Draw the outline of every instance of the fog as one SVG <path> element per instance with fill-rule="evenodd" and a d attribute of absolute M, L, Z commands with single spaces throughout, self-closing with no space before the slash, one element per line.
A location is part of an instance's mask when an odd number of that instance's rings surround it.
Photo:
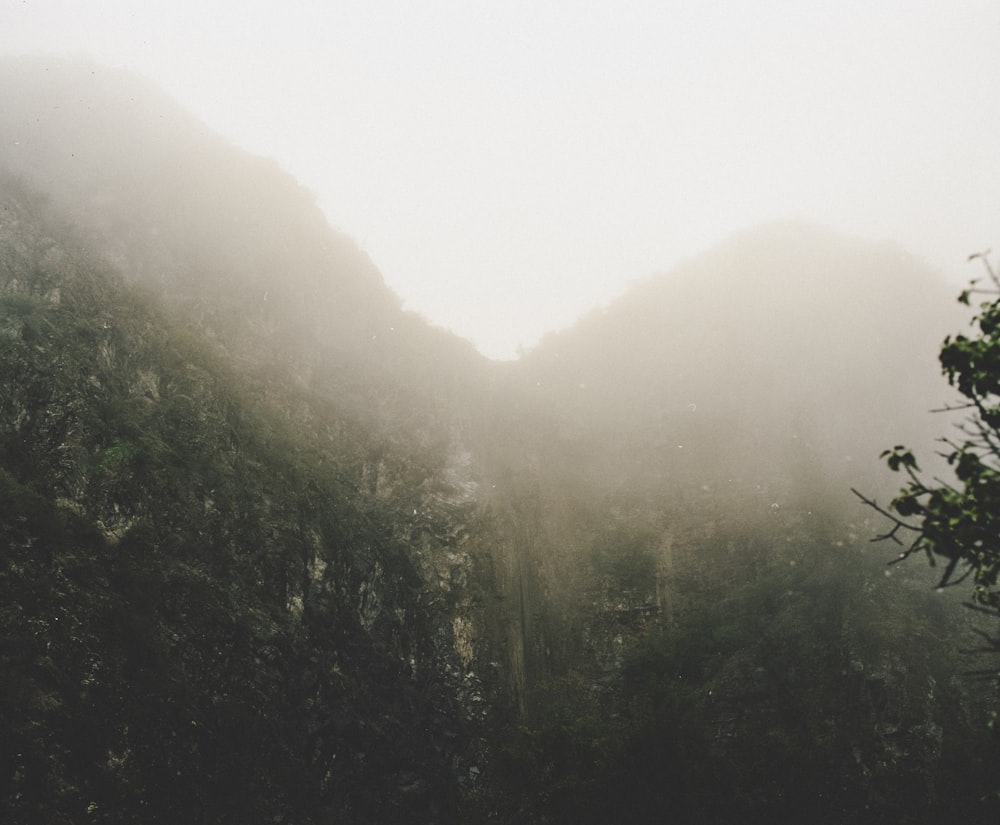
<path fill-rule="evenodd" d="M 103 1 L 6 3 L 0 27 L 0 54 L 82 55 L 108 66 L 129 68 L 159 83 L 206 123 L 248 150 L 275 159 L 314 192 L 330 221 L 359 242 L 409 308 L 471 340 L 490 357 L 506 358 L 617 295 L 632 281 L 670 269 L 735 233 L 775 220 L 800 219 L 871 239 L 892 239 L 956 283 L 976 274 L 963 263 L 968 254 L 994 244 L 1000 210 L 1000 159 L 995 152 L 1000 84 L 993 48 L 1000 30 L 1000 6 L 988 0 L 827 2 L 568 4 L 351 3 L 179 2 L 164 5 Z"/>
<path fill-rule="evenodd" d="M 903 216 L 881 173 L 948 141 L 937 131 L 891 153 L 873 125 L 863 138 L 875 154 L 864 163 L 818 139 L 809 151 L 778 140 L 771 167 L 739 166 L 758 128 L 724 110 L 702 155 L 646 146 L 624 107 L 601 127 L 609 143 L 596 151 L 585 96 L 575 100 L 579 145 L 556 129 L 538 144 L 549 115 L 498 122 L 498 139 L 531 132 L 503 168 L 478 144 L 460 187 L 446 172 L 463 149 L 457 140 L 435 155 L 412 129 L 419 151 L 389 174 L 400 194 L 315 188 L 316 175 L 220 122 L 225 106 L 195 116 L 148 79 L 91 61 L 0 55 L 0 541 L 10 559 L 0 580 L 0 634 L 11 639 L 0 681 L 0 739 L 12 768 L 3 821 L 194 821 L 659 823 L 663 822 L 997 822 L 980 800 L 995 787 L 995 749 L 985 722 L 995 705 L 994 683 L 965 681 L 971 648 L 993 640 L 994 624 L 931 589 L 940 579 L 921 564 L 885 566 L 899 548 L 868 540 L 884 527 L 849 491 L 888 501 L 900 482 L 877 457 L 888 444 L 912 444 L 928 479 L 948 481 L 925 457 L 948 424 L 949 389 L 934 359 L 942 338 L 969 320 L 949 280 L 980 275 L 980 262 L 965 262 L 972 234 L 954 200 L 910 199 L 909 213 L 931 210 L 953 234 L 876 240 L 876 206 Z M 403 204 L 425 179 L 427 235 L 404 256 L 401 279 L 377 241 L 352 228 L 367 203 L 394 239 L 408 238 Z M 874 183 L 850 219 L 773 218 L 752 204 L 829 198 L 865 173 Z M 643 277 L 644 223 L 666 206 L 642 192 L 671 178 L 675 219 L 655 255 L 665 274 Z M 491 363 L 466 342 L 403 310 L 403 300 L 441 326 L 479 325 L 468 333 L 484 351 L 558 326 L 514 363 Z M 519 254 L 532 256 L 531 291 L 512 276 L 490 292 L 490 267 L 515 269 Z M 420 270 L 421 254 L 463 257 L 437 284 Z M 625 170 L 615 198 L 586 197 L 613 168 Z M 418 305 L 419 285 L 456 308 L 453 315 Z M 691 88 L 693 123 L 719 87 Z M 565 76 L 534 74 L 554 102 Z M 823 154 L 839 179 L 804 174 Z M 817 124 L 778 116 L 803 141 Z M 522 208 L 504 224 L 499 192 Z M 605 282 L 580 276 L 587 252 Z M 347 156 L 330 125 L 330 158 Z M 603 79 L 596 64 L 580 76 L 602 89 Z"/>

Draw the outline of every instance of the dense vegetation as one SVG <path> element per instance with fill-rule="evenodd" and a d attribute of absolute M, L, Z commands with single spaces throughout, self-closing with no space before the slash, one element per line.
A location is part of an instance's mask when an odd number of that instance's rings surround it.
<path fill-rule="evenodd" d="M 679 593 L 667 620 L 621 605 L 608 618 L 626 649 L 612 694 L 595 690 L 591 674 L 568 672 L 539 686 L 535 716 L 513 736 L 507 754 L 514 781 L 532 793 L 536 822 L 704 822 L 937 823 L 955 817 L 987 823 L 996 813 L 983 798 L 993 787 L 998 747 L 983 724 L 991 695 L 962 674 L 977 662 L 955 646 L 956 630 L 963 625 L 962 606 L 916 583 L 882 575 L 882 563 L 858 546 L 833 550 L 835 538 L 821 531 L 797 529 L 790 553 L 783 527 L 771 523 L 735 536 L 716 535 L 695 550 L 711 558 L 675 571 L 674 584 Z M 719 581 L 716 541 L 725 543 L 725 582 Z"/>
<path fill-rule="evenodd" d="M 1000 500 L 1000 298 L 1000 279 L 985 255 L 973 255 L 983 260 L 989 279 L 985 289 L 978 286 L 978 279 L 959 296 L 960 304 L 969 305 L 972 294 L 995 296 L 981 303 L 972 324 L 979 328 L 974 338 L 961 334 L 946 337 L 940 352 L 940 363 L 950 385 L 957 389 L 962 400 L 946 410 L 966 414 L 956 426 L 958 435 L 939 439 L 945 444 L 944 458 L 954 474 L 953 482 L 923 475 L 913 451 L 901 444 L 883 454 L 891 470 L 905 474 L 908 482 L 891 504 L 896 515 L 880 510 L 875 501 L 860 494 L 864 501 L 892 519 L 892 527 L 882 538 L 892 539 L 905 548 L 903 557 L 924 552 L 932 564 L 941 559 L 945 564 L 941 587 L 957 583 L 972 574 L 977 603 L 995 611 L 1000 605 L 1000 595 L 996 590 L 1000 576 L 1000 549 L 996 522 Z"/>
<path fill-rule="evenodd" d="M 936 283 L 896 248 L 847 241 L 808 227 L 785 225 L 747 235 L 627 294 L 512 364 L 489 364 L 465 344 L 405 312 L 361 251 L 326 224 L 310 195 L 273 165 L 227 146 L 141 80 L 94 68 L 37 59 L 0 64 L 0 216 L 0 818 L 18 822 L 534 823 L 799 821 L 877 823 L 995 822 L 996 810 L 979 800 L 993 788 L 997 754 L 986 726 L 994 685 L 962 677 L 982 664 L 962 652 L 987 625 L 911 567 L 892 567 L 866 542 L 877 521 L 847 491 L 851 484 L 882 492 L 875 456 L 886 442 L 923 439 L 935 425 L 912 413 L 941 403 L 928 356 L 951 321 L 936 313 Z"/>
<path fill-rule="evenodd" d="M 0 383 L 0 532 L 3 541 L 0 741 L 5 815 L 18 822 L 174 822 L 323 821 L 412 821 L 413 816 L 454 819 L 457 789 L 450 768 L 463 740 L 461 716 L 432 663 L 436 655 L 414 561 L 394 539 L 396 513 L 365 492 L 364 465 L 379 450 L 377 439 L 332 410 L 314 429 L 278 417 L 266 397 L 275 387 L 248 384 L 139 293 L 83 257 L 70 239 L 58 239 L 35 213 L 40 206 L 9 180 L 5 187 L 0 349 L 5 366 Z"/>

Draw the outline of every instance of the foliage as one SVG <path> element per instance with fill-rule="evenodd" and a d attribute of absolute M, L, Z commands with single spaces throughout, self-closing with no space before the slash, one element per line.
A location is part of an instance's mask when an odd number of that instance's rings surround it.
<path fill-rule="evenodd" d="M 509 786 L 519 790 L 515 812 L 538 823 L 722 823 L 746 821 L 840 823 L 937 823 L 953 816 L 971 822 L 993 821 L 996 811 L 980 805 L 977 794 L 990 778 L 989 736 L 961 715 L 969 693 L 951 676 L 963 663 L 947 630 L 963 610 L 937 594 L 909 588 L 900 576 L 886 577 L 859 545 L 830 549 L 847 531 L 844 512 L 814 513 L 825 526 L 778 519 L 749 529 L 734 524 L 698 541 L 688 562 L 677 561 L 673 617 L 649 626 L 625 651 L 618 678 L 610 692 L 572 670 L 537 686 L 530 718 L 512 726 L 499 760 Z M 725 558 L 726 588 L 719 588 L 719 570 Z"/>
<path fill-rule="evenodd" d="M 656 563 L 650 549 L 657 537 L 650 531 L 646 532 L 624 526 L 612 525 L 605 536 L 601 536 L 591 551 L 591 563 L 595 574 L 599 577 L 610 577 L 621 590 L 637 593 L 652 586 L 656 576 Z"/>
<path fill-rule="evenodd" d="M 900 444 L 882 454 L 891 470 L 903 473 L 908 480 L 886 510 L 873 500 L 855 491 L 861 499 L 890 519 L 892 527 L 877 539 L 889 539 L 903 546 L 900 560 L 922 551 L 934 566 L 939 559 L 946 564 L 939 583 L 941 587 L 960 583 L 972 576 L 976 602 L 985 608 L 1000 609 L 1000 593 L 996 590 L 1000 581 L 1000 296 L 1000 278 L 984 253 L 970 256 L 981 260 L 989 278 L 983 287 L 977 279 L 958 297 L 961 304 L 969 305 L 973 295 L 991 296 L 980 304 L 972 323 L 977 328 L 975 334 L 948 336 L 941 347 L 939 361 L 950 385 L 963 397 L 960 403 L 946 409 L 966 416 L 956 426 L 959 436 L 939 439 L 946 447 L 941 453 L 954 478 L 927 477 L 912 450 Z"/>
<path fill-rule="evenodd" d="M 502 790 L 493 805 L 502 812 L 503 821 L 528 821 L 546 825 L 561 823 L 597 823 L 610 821 L 608 807 L 613 808 L 618 800 L 601 798 L 605 776 L 612 768 L 620 743 L 620 732 L 602 711 L 593 682 L 579 673 L 571 672 L 542 681 L 532 691 L 533 712 L 530 719 L 513 720 L 497 738 L 497 753 L 494 760 L 495 785 Z"/>
<path fill-rule="evenodd" d="M 231 150 L 196 127 L 180 129 L 154 100 L 146 126 L 76 91 L 58 108 L 42 93 L 22 97 L 52 117 L 13 117 L 26 128 L 66 115 L 77 152 L 45 151 L 44 129 L 19 142 L 45 181 L 56 181 L 53 204 L 0 176 L 0 819 L 21 822 L 527 822 L 542 823 L 795 821 L 860 823 L 970 821 L 982 812 L 949 804 L 959 783 L 978 779 L 971 693 L 951 682 L 954 622 L 930 593 L 907 594 L 864 567 L 838 514 L 820 512 L 846 452 L 858 452 L 857 399 L 874 399 L 865 419 L 896 424 L 913 405 L 912 332 L 926 329 L 907 308 L 879 327 L 883 301 L 854 302 L 840 271 L 869 287 L 865 266 L 807 244 L 783 263 L 753 244 L 729 252 L 728 281 L 689 270 L 671 295 L 661 279 L 519 365 L 486 365 L 466 346 L 403 311 L 362 253 L 328 228 L 313 200 L 273 165 Z M 880 340 L 880 373 L 852 368 Z M 889 392 L 866 392 L 890 371 L 907 376 Z M 80 244 L 41 214 L 71 218 Z M 889 280 L 893 301 L 925 293 Z M 460 473 L 442 456 L 456 449 L 470 454 Z M 891 462 L 915 470 L 905 451 Z"/>
<path fill-rule="evenodd" d="M 7 189 L 4 203 L 19 218 L 0 227 L 0 713 L 0 820 L 15 822 L 404 822 L 454 818 L 456 787 L 450 761 L 467 738 L 435 656 L 432 613 L 420 599 L 420 577 L 394 533 L 396 512 L 367 491 L 361 474 L 379 439 L 326 400 L 295 392 L 286 377 L 253 383 L 151 300 L 82 252 L 72 238 L 42 219 L 29 198 Z"/>

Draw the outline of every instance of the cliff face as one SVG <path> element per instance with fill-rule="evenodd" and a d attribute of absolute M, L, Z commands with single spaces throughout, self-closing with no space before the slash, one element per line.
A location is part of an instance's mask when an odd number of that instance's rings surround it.
<path fill-rule="evenodd" d="M 418 452 L 388 457 L 379 435 L 336 410 L 332 402 L 296 389 L 293 381 L 252 381 L 164 312 L 53 233 L 31 211 L 31 204 L 8 184 L 4 194 L 2 317 L 4 363 L 0 425 L 4 558 L 4 743 L 8 810 L 22 821 L 82 821 L 89 810 L 111 821 L 261 821 L 292 816 L 300 821 L 454 820 L 459 790 L 456 779 L 471 756 L 467 714 L 457 700 L 468 691 L 450 633 L 452 612 L 431 597 L 430 567 L 462 536 L 419 542 L 420 532 L 444 533 L 434 512 L 417 519 L 440 461 Z M 400 491 L 384 494 L 387 477 Z"/>
<path fill-rule="evenodd" d="M 90 66 L 0 60 L 0 466 L 2 807 L 17 822 L 290 822 L 659 821 L 667 810 L 678 821 L 939 821 L 946 810 L 976 821 L 988 742 L 981 730 L 989 694 L 956 678 L 972 616 L 928 592 L 918 569 L 889 572 L 865 545 L 874 528 L 845 492 L 865 482 L 885 444 L 941 429 L 911 416 L 942 401 L 932 368 L 935 343 L 951 322 L 932 313 L 939 299 L 929 278 L 896 250 L 847 242 L 804 227 L 779 227 L 738 240 L 666 278 L 653 279 L 512 365 L 489 364 L 468 346 L 405 312 L 361 251 L 326 225 L 310 196 L 273 165 L 229 147 L 140 81 Z"/>
<path fill-rule="evenodd" d="M 947 313 L 952 300 L 927 273 L 891 246 L 850 242 L 805 226 L 777 226 L 746 235 L 663 278 L 653 279 L 566 332 L 552 336 L 506 375 L 512 407 L 508 443 L 521 436 L 523 499 L 504 503 L 524 539 L 509 546 L 522 580 L 517 579 L 531 736 L 516 743 L 521 754 L 545 740 L 548 749 L 510 769 L 535 788 L 544 815 L 555 821 L 655 821 L 668 810 L 682 822 L 733 821 L 762 817 L 778 821 L 937 821 L 951 806 L 980 822 L 992 816 L 971 788 L 985 779 L 988 738 L 968 723 L 986 715 L 992 688 L 956 677 L 983 664 L 959 655 L 977 624 L 949 595 L 930 593 L 934 575 L 916 567 L 886 568 L 893 551 L 868 542 L 880 527 L 848 492 L 851 485 L 890 493 L 876 456 L 892 442 L 929 443 L 949 422 L 922 412 L 941 406 L 948 394 L 934 367 L 935 346 L 961 320 Z"/>

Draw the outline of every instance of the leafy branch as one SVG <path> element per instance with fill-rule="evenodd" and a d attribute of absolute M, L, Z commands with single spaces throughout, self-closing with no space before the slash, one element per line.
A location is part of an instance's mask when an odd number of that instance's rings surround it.
<path fill-rule="evenodd" d="M 938 557 L 948 561 L 938 587 L 958 584 L 974 576 L 976 603 L 990 609 L 1000 608 L 1000 593 L 996 592 L 1000 578 L 1000 276 L 988 258 L 989 251 L 970 255 L 970 260 L 981 260 L 986 271 L 984 287 L 977 278 L 958 297 L 959 302 L 969 306 L 972 295 L 987 295 L 972 321 L 976 334 L 948 336 L 943 342 L 939 357 L 943 373 L 963 399 L 938 411 L 965 411 L 971 414 L 955 426 L 961 438 L 940 440 L 946 449 L 938 453 L 952 469 L 955 479 L 949 482 L 937 477 L 925 481 L 913 452 L 902 444 L 881 453 L 890 470 L 906 475 L 904 486 L 886 508 L 854 489 L 860 500 L 890 522 L 890 527 L 872 541 L 890 540 L 905 548 L 891 563 L 896 563 L 918 552 L 925 552 L 932 566 Z M 954 577 L 960 566 L 967 568 L 961 576 Z"/>

